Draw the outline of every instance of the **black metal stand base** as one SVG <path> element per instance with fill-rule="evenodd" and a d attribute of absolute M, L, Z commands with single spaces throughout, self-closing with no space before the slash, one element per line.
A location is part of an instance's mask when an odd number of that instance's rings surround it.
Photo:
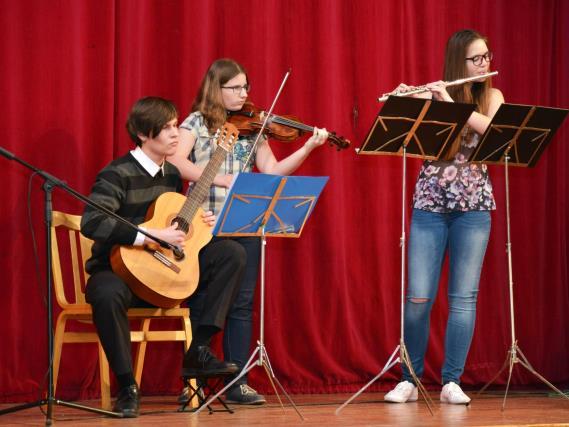
<path fill-rule="evenodd" d="M 6 414 L 36 407 L 47 406 L 46 417 L 46 425 L 51 425 L 53 420 L 53 405 L 60 405 L 76 409 L 83 410 L 111 417 L 122 418 L 122 414 L 78 404 L 54 398 L 49 399 L 47 398 L 37 401 L 23 404 L 0 410 L 0 415 Z"/>
<path fill-rule="evenodd" d="M 233 413 L 233 411 L 220 396 L 216 396 L 215 400 L 221 404 L 224 409 L 214 409 L 210 404 L 210 398 L 217 393 L 217 391 L 223 383 L 224 379 L 230 375 L 222 375 L 203 377 L 197 377 L 193 378 L 187 377 L 183 377 L 184 386 L 189 388 L 190 392 L 187 399 L 178 410 L 178 412 L 195 412 L 201 409 L 205 404 L 210 414 L 217 412 L 226 412 Z M 195 408 L 187 408 L 194 398 L 198 398 L 199 405 Z M 192 378 L 196 380 L 196 388 L 191 383 Z"/>

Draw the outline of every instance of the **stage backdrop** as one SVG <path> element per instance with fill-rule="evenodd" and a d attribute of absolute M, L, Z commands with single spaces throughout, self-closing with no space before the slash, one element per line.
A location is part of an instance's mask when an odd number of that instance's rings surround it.
<path fill-rule="evenodd" d="M 458 29 L 473 28 L 489 36 L 494 54 L 493 69 L 500 71 L 494 83 L 511 103 L 569 107 L 569 2 L 563 0 L 471 1 L 448 0 L 420 2 L 411 0 L 361 1 L 256 1 L 0 0 L 0 22 L 2 117 L 0 145 L 87 195 L 98 171 L 115 157 L 133 148 L 124 128 L 127 112 L 136 99 L 152 94 L 173 99 L 184 119 L 208 65 L 219 57 L 233 57 L 248 69 L 254 103 L 268 108 L 286 70 L 293 71 L 274 112 L 297 115 L 304 122 L 339 132 L 359 147 L 381 106 L 375 98 L 401 83 L 420 84 L 441 79 L 445 40 Z M 296 174 L 331 177 L 300 239 L 269 239 L 267 250 L 267 296 L 266 343 L 275 372 L 289 392 L 310 393 L 356 391 L 380 370 L 398 343 L 400 303 L 401 160 L 395 157 L 356 156 L 354 149 L 339 152 L 325 145 L 314 152 Z M 554 383 L 564 386 L 569 382 L 568 283 L 569 124 L 565 123 L 535 169 L 511 169 L 511 208 L 517 339 L 524 353 L 537 370 Z M 31 220 L 38 243 L 39 269 L 38 273 L 27 216 L 29 170 L 0 157 L 1 194 L 0 215 L 2 294 L 0 301 L 0 401 L 23 401 L 37 398 L 45 382 L 47 356 L 42 178 L 31 180 Z M 490 166 L 498 208 L 492 215 L 492 232 L 482 276 L 475 335 L 463 379 L 467 387 L 487 382 L 501 367 L 511 342 L 508 310 L 504 175 L 502 167 Z M 68 345 L 64 350 L 57 396 L 72 399 L 98 396 L 98 370 L 94 345 Z M 148 351 L 142 383 L 143 394 L 176 393 L 182 387 L 178 375 L 182 354 L 178 344 L 152 344 Z M 425 384 L 439 383 L 447 305 L 444 283 L 431 318 L 431 338 L 426 361 Z M 56 188 L 53 208 L 81 214 L 83 205 Z M 541 384 L 519 366 L 512 375 L 515 386 Z M 253 370 L 250 383 L 263 392 L 271 388 L 261 368 Z M 279 159 L 301 146 L 302 140 L 288 144 L 270 142 Z M 399 371 L 393 368 L 372 390 L 385 389 L 398 379 Z M 409 161 L 407 191 L 410 196 L 420 161 Z"/>

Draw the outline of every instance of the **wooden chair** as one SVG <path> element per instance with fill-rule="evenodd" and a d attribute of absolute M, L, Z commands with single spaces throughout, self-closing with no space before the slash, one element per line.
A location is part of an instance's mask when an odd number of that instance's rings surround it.
<path fill-rule="evenodd" d="M 109 367 L 107 359 L 94 328 L 86 332 L 66 331 L 67 320 L 74 320 L 86 323 L 92 323 L 92 312 L 91 307 L 85 300 L 84 290 L 88 275 L 85 271 L 84 266 L 85 261 L 91 256 L 91 247 L 93 242 L 80 234 L 80 216 L 54 211 L 51 231 L 52 241 L 52 255 L 53 281 L 56 300 L 62 310 L 57 319 L 54 340 L 53 370 L 54 390 L 57 385 L 58 373 L 61 359 L 62 347 L 64 343 L 98 343 L 102 408 L 111 409 Z M 182 341 L 186 351 L 189 347 L 191 340 L 191 327 L 189 317 L 189 308 L 177 308 L 168 309 L 154 308 L 136 308 L 128 310 L 128 315 L 130 319 L 140 320 L 140 329 L 131 331 L 131 341 L 140 343 L 134 357 L 134 372 L 136 381 L 140 385 L 147 343 L 151 341 Z M 61 255 L 59 248 L 63 243 L 65 234 L 67 234 L 73 280 L 73 292 L 65 291 L 62 269 L 63 248 Z M 180 320 L 181 328 L 177 330 L 150 330 L 151 319 L 167 318 Z M 55 232 L 60 227 L 64 228 L 68 233 Z M 60 239 L 58 244 L 58 233 Z"/>

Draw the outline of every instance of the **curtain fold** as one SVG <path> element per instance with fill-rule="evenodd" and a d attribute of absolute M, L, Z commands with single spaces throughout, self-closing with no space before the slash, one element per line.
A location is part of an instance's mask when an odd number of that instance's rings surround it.
<path fill-rule="evenodd" d="M 375 99 L 403 82 L 416 85 L 441 79 L 446 38 L 460 28 L 473 28 L 488 36 L 495 57 L 491 68 L 500 71 L 493 84 L 502 90 L 507 102 L 569 108 L 569 3 L 562 0 L 478 1 L 445 0 L 420 3 L 411 0 L 363 1 L 332 0 L 290 1 L 65 0 L 16 2 L 0 0 L 2 124 L 0 128 L 0 146 L 63 180 L 82 193 L 88 194 L 97 172 L 112 159 L 133 148 L 123 125 L 134 100 L 152 94 L 174 100 L 184 120 L 209 63 L 220 57 L 231 57 L 246 66 L 252 86 L 251 100 L 268 109 L 287 69 L 293 70 L 274 113 L 297 115 L 303 122 L 337 132 L 353 142 L 352 148 L 339 152 L 327 145 L 313 152 L 296 173 L 300 175 L 323 175 L 331 177 L 300 239 L 269 239 L 267 247 L 266 345 L 277 376 L 289 392 L 354 392 L 380 371 L 399 341 L 400 309 L 401 158 L 355 155 L 353 148 L 360 146 L 381 106 Z M 510 186 L 517 339 L 527 358 L 539 372 L 555 384 L 569 384 L 569 334 L 566 327 L 569 308 L 568 264 L 568 126 L 566 122 L 535 168 L 510 168 Z M 0 166 L 3 178 L 0 229 L 5 242 L 0 248 L 3 296 L 0 300 L 0 401 L 36 399 L 48 364 L 43 275 L 36 275 L 26 208 L 29 171 L 1 157 Z M 493 226 L 482 274 L 475 334 L 463 379 L 467 385 L 486 383 L 501 367 L 511 343 L 507 277 L 504 168 L 490 166 L 498 209 L 492 214 Z M 98 368 L 94 346 L 67 346 L 63 353 L 58 395 L 66 400 L 98 396 Z M 142 385 L 145 394 L 177 393 L 181 386 L 178 376 L 182 353 L 174 343 L 149 345 Z M 443 282 L 431 318 L 431 334 L 424 379 L 427 385 L 439 383 L 447 309 L 446 286 Z M 33 178 L 31 203 L 33 226 L 38 239 L 41 273 L 45 272 L 41 178 Z M 83 205 L 56 188 L 53 208 L 80 214 Z M 409 160 L 406 183 L 409 206 L 420 160 Z M 265 393 L 272 390 L 262 370 L 252 370 L 250 383 Z M 300 147 L 304 140 L 288 144 L 270 142 L 278 159 Z M 514 385 L 523 386 L 541 383 L 519 367 L 513 374 Z M 398 380 L 399 370 L 394 368 L 383 377 L 389 382 Z M 371 389 L 386 389 L 386 382 L 378 382 Z"/>

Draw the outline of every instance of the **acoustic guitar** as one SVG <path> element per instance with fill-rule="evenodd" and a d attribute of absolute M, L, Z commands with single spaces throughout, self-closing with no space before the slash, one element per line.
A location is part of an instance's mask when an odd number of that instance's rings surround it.
<path fill-rule="evenodd" d="M 216 133 L 217 147 L 201 176 L 187 198 L 180 193 L 168 192 L 159 196 L 149 209 L 141 227 L 152 229 L 166 228 L 176 222 L 179 228 L 186 233 L 186 240 L 182 259 L 177 259 L 172 250 L 163 248 L 156 244 L 140 246 L 114 246 L 111 253 L 111 263 L 113 271 L 123 279 L 137 296 L 154 305 L 164 308 L 175 307 L 187 298 L 196 290 L 199 280 L 198 252 L 212 239 L 211 227 L 204 223 L 201 216 L 203 209 L 199 208 L 208 195 L 210 187 L 228 152 L 232 149 L 239 133 L 234 125 L 227 123 Z"/>

